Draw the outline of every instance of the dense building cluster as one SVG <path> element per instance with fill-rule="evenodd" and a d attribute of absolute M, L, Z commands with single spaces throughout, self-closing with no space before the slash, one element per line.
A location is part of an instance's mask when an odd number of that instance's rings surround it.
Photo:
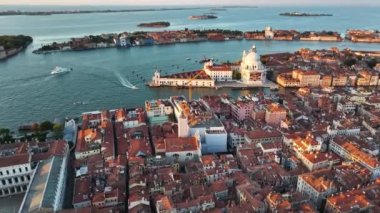
<path fill-rule="evenodd" d="M 347 30 L 346 35 L 346 37 L 347 39 L 352 41 L 353 42 L 368 42 L 373 43 L 380 42 L 380 35 L 379 31 L 375 30 L 366 30 L 350 29 L 352 30 Z"/>
<path fill-rule="evenodd" d="M 226 94 L 202 96 L 198 99 L 188 99 L 182 95 L 162 99 L 145 101 L 145 107 L 84 112 L 78 122 L 71 120 L 65 121 L 64 140 L 45 142 L 20 142 L 0 146 L 0 197 L 25 193 L 19 212 L 48 211 L 62 210 L 69 199 L 72 208 L 63 210 L 67 212 L 185 212 L 380 212 L 380 161 L 379 157 L 380 125 L 380 97 L 378 88 L 379 80 L 379 65 L 369 63 L 375 52 L 301 49 L 297 52 L 267 55 L 262 58 L 263 63 L 272 71 L 269 75 L 284 87 L 296 87 L 276 91 L 263 90 L 233 98 Z M 244 52 L 242 60 L 235 68 L 240 70 L 243 82 L 262 82 L 268 73 L 258 58 L 254 47 L 248 53 Z M 226 67 L 208 62 L 202 71 L 210 79 L 227 80 L 232 76 L 220 73 L 226 72 Z M 70 152 L 73 160 L 68 161 Z"/>
<path fill-rule="evenodd" d="M 174 96 L 164 100 L 150 100 L 145 102 L 145 109 L 141 108 L 98 111 L 83 114 L 75 150 L 75 181 L 73 199 L 73 207 L 79 211 L 136 212 L 272 212 L 283 211 L 306 212 L 336 212 L 379 211 L 379 182 L 380 170 L 378 141 L 379 137 L 379 116 L 380 98 L 375 91 L 371 92 L 361 89 L 325 89 L 299 88 L 301 89 L 268 94 L 264 92 L 233 98 L 226 95 L 214 96 L 204 96 L 196 100 L 188 100 L 182 96 Z"/>
<path fill-rule="evenodd" d="M 69 144 L 64 141 L 17 143 L 1 146 L 1 196 L 26 193 L 19 211 L 54 211 L 62 209 L 64 200 L 71 196 L 66 194 L 67 178 L 73 176 L 72 209 L 66 209 L 67 212 L 198 212 L 271 212 L 284 211 L 307 212 L 336 212 L 379 211 L 380 166 L 378 145 L 380 128 L 380 97 L 375 89 L 338 88 L 305 88 L 268 93 L 260 92 L 235 98 L 225 95 L 205 96 L 195 100 L 188 100 L 183 96 L 174 96 L 167 99 L 145 101 L 145 108 L 106 110 L 83 113 L 73 146 L 73 161 L 68 164 Z M 67 125 L 71 130 L 73 120 Z"/>
<path fill-rule="evenodd" d="M 342 87 L 349 86 L 353 87 L 370 86 L 375 86 L 379 85 L 379 67 L 377 64 L 376 57 L 380 57 L 377 52 L 355 51 L 348 49 L 340 50 L 336 48 L 332 48 L 328 50 L 319 50 L 301 49 L 294 53 L 287 53 L 273 54 L 264 56 L 266 65 L 273 70 L 273 78 L 281 87 Z"/>
<path fill-rule="evenodd" d="M 249 31 L 244 33 L 244 35 L 245 39 L 250 40 L 269 40 L 290 41 L 294 41 L 298 40 L 303 41 L 342 41 L 343 39 L 339 33 L 338 32 L 326 31 L 309 31 L 301 32 L 294 30 L 275 30 L 270 27 L 266 27 L 264 30 L 260 31 Z"/>

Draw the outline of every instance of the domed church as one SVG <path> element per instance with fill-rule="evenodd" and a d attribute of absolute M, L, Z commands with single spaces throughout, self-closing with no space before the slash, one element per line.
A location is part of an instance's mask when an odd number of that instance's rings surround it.
<path fill-rule="evenodd" d="M 246 51 L 243 51 L 243 55 L 242 60 L 240 67 L 241 77 L 242 82 L 246 84 L 262 85 L 265 83 L 266 79 L 266 70 L 264 66 L 262 64 L 260 60 L 259 56 L 256 51 L 256 47 L 254 46 L 249 50 L 247 54 Z"/>

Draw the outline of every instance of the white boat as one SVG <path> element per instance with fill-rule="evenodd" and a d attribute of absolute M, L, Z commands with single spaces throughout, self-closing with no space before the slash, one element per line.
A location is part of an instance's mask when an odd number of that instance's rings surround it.
<path fill-rule="evenodd" d="M 73 70 L 71 69 L 73 68 L 66 68 L 57 66 L 51 71 L 51 75 L 54 75 L 67 73 Z"/>

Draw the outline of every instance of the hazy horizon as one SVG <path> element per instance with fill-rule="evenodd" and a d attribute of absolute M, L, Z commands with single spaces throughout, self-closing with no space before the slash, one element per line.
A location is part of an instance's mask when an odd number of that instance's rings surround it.
<path fill-rule="evenodd" d="M 321 0 L 317 1 L 311 0 L 278 0 L 271 2 L 266 1 L 268 0 L 194 0 L 190 1 L 178 0 L 141 0 L 137 1 L 123 0 L 110 0 L 105 3 L 104 0 L 17 0 L 17 2 L 14 0 L 0 0 L 0 5 L 63 5 L 67 6 L 84 5 L 82 6 L 89 5 L 99 6 L 116 5 L 144 6 L 149 5 L 159 6 L 167 5 L 165 6 L 173 5 L 171 6 L 186 5 L 184 6 L 191 5 L 210 6 L 221 5 L 257 5 L 280 6 L 284 5 L 305 6 L 324 6 L 324 5 L 328 6 L 332 5 L 337 6 L 345 6 L 356 5 L 360 6 L 373 5 L 380 5 L 380 1 L 374 2 L 374 0 Z"/>

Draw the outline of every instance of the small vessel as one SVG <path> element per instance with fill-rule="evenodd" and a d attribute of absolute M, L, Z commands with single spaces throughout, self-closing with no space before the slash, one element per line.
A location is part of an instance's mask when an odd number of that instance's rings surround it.
<path fill-rule="evenodd" d="M 204 63 L 209 62 L 209 61 L 214 59 L 205 57 L 201 60 L 199 60 L 199 63 L 203 64 Z"/>
<path fill-rule="evenodd" d="M 73 68 L 66 68 L 57 66 L 51 71 L 51 75 L 55 75 L 67 73 L 73 70 L 71 69 Z"/>
<path fill-rule="evenodd" d="M 72 105 L 85 105 L 88 103 L 84 101 L 77 101 L 72 103 L 74 104 Z"/>
<path fill-rule="evenodd" d="M 187 61 L 188 59 L 188 61 L 192 59 L 188 58 L 186 58 Z"/>

